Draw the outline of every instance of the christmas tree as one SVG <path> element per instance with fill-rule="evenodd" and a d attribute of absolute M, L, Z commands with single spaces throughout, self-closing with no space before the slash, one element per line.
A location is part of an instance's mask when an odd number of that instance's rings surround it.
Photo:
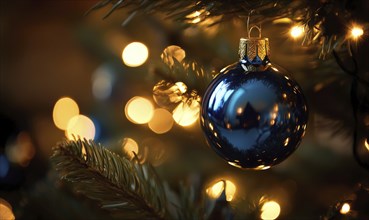
<path fill-rule="evenodd" d="M 202 0 L 198 1 L 149 0 L 57 1 L 1 1 L 1 88 L 0 201 L 0 219 L 318 219 L 369 219 L 369 187 L 368 183 L 369 155 L 369 2 L 363 0 L 343 1 L 237 1 Z"/>

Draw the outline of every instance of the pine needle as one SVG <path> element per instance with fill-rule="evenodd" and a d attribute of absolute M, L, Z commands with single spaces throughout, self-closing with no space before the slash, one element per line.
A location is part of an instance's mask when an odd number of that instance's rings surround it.
<path fill-rule="evenodd" d="M 60 174 L 61 178 L 71 182 L 75 190 L 89 198 L 98 202 L 102 209 L 109 211 L 114 215 L 122 216 L 126 219 L 164 219 L 166 216 L 166 199 L 162 183 L 156 174 L 154 169 L 148 164 L 140 164 L 135 160 L 130 161 L 111 152 L 100 145 L 95 143 L 91 140 L 77 140 L 73 141 L 65 141 L 58 144 L 54 149 L 54 153 L 51 158 L 52 163 Z"/>

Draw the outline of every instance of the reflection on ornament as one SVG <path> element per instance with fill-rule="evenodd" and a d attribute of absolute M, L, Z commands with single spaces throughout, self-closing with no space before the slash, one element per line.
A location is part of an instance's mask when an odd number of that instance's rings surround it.
<path fill-rule="evenodd" d="M 350 212 L 351 207 L 350 206 L 348 203 L 344 203 L 341 208 L 340 211 L 340 213 L 344 215 Z"/>
<path fill-rule="evenodd" d="M 225 192 L 227 202 L 228 201 L 232 201 L 236 192 L 236 187 L 234 183 L 228 180 L 221 180 L 217 182 L 210 187 L 206 189 L 206 192 L 209 197 L 213 199 L 218 199 L 223 192 L 224 190 Z"/>
<path fill-rule="evenodd" d="M 11 205 L 5 200 L 1 198 L 0 199 L 0 219 L 3 220 L 15 220 L 15 217 L 13 213 Z"/>
<path fill-rule="evenodd" d="M 277 218 L 280 214 L 281 209 L 279 204 L 277 202 L 273 201 L 268 201 L 264 203 L 261 209 L 261 219 L 266 220 L 272 220 Z"/>
<path fill-rule="evenodd" d="M 350 34 L 351 32 L 351 38 L 355 40 L 356 40 L 364 34 L 364 32 L 362 28 L 357 26 L 353 26 L 355 27 L 352 27 Z"/>
<path fill-rule="evenodd" d="M 290 31 L 290 33 L 291 37 L 295 39 L 299 38 L 303 35 L 304 31 L 304 28 L 301 26 L 293 26 Z"/>
<path fill-rule="evenodd" d="M 171 129 L 173 125 L 173 121 L 172 114 L 168 111 L 166 109 L 158 108 L 159 109 L 155 109 L 152 119 L 149 121 L 148 125 L 150 129 L 154 132 L 158 134 L 162 134 L 167 132 Z"/>
<path fill-rule="evenodd" d="M 53 119 L 55 124 L 59 129 L 64 130 L 67 128 L 68 121 L 73 117 L 79 114 L 79 108 L 76 102 L 72 99 L 68 97 L 64 97 L 59 99 L 54 106 L 53 113 Z"/>
<path fill-rule="evenodd" d="M 181 47 L 174 45 L 172 45 L 165 48 L 161 55 L 161 59 L 162 59 L 164 63 L 171 67 L 175 64 L 175 60 L 179 62 L 183 62 L 181 61 L 186 57 L 186 53 L 185 52 Z"/>
<path fill-rule="evenodd" d="M 153 98 L 156 103 L 157 104 L 161 107 L 169 108 L 173 106 L 175 104 L 183 100 L 184 93 L 187 91 L 187 87 L 184 83 L 180 82 L 176 82 L 175 84 L 171 82 L 168 82 L 164 80 L 161 80 L 154 86 L 153 91 Z"/>
<path fill-rule="evenodd" d="M 148 49 L 143 43 L 139 42 L 132 42 L 125 47 L 122 53 L 122 57 L 123 61 L 127 66 L 132 67 L 137 67 L 142 65 L 147 59 L 149 54 Z"/>
<path fill-rule="evenodd" d="M 173 111 L 173 118 L 177 124 L 184 127 L 189 126 L 195 123 L 197 120 L 199 116 L 200 109 L 200 105 L 196 98 L 190 98 L 185 102 L 181 102 Z"/>
<path fill-rule="evenodd" d="M 125 152 L 130 159 L 134 158 L 135 154 L 137 155 L 138 153 L 139 148 L 137 142 L 134 140 L 130 138 L 125 138 L 122 143 L 122 148 L 123 152 Z"/>
<path fill-rule="evenodd" d="M 24 167 L 27 166 L 35 154 L 35 149 L 31 140 L 31 138 L 28 133 L 24 132 L 20 132 L 22 133 L 19 133 L 15 142 L 8 145 L 7 145 L 5 150 L 7 156 L 9 160 L 10 161 Z"/>
<path fill-rule="evenodd" d="M 269 59 L 269 41 L 265 38 L 242 38 L 239 44 L 240 61 L 225 68 L 210 84 L 203 98 L 201 113 L 201 125 L 211 148 L 231 165 L 248 169 L 264 170 L 283 161 L 296 150 L 305 132 L 308 114 L 305 99 L 301 89 L 285 70 L 272 64 Z"/>
<path fill-rule="evenodd" d="M 154 108 L 153 104 L 147 99 L 140 97 L 136 96 L 136 97 L 131 98 L 127 103 L 125 107 L 125 114 L 128 120 L 136 124 L 145 124 L 149 122 L 153 116 Z"/>
<path fill-rule="evenodd" d="M 365 139 L 364 144 L 367 150 L 369 151 L 369 144 L 368 139 Z"/>
<path fill-rule="evenodd" d="M 97 99 L 102 100 L 109 98 L 112 92 L 113 87 L 114 77 L 110 69 L 109 70 L 109 66 L 103 65 L 98 68 L 95 72 L 92 77 L 92 90 L 93 94 Z"/>
<path fill-rule="evenodd" d="M 76 138 L 84 138 L 88 140 L 93 140 L 95 136 L 95 127 L 93 122 L 91 119 L 84 115 L 78 115 L 76 116 L 75 116 L 69 120 L 65 134 L 68 139 L 73 140 Z"/>

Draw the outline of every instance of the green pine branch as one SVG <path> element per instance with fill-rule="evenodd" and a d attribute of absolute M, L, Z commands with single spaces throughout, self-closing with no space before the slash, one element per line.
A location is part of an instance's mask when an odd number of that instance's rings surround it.
<path fill-rule="evenodd" d="M 135 160 L 130 161 L 111 152 L 100 145 L 96 144 L 92 141 L 82 140 L 77 140 L 73 141 L 65 141 L 58 144 L 54 149 L 54 153 L 50 159 L 62 178 L 72 183 L 73 187 L 80 193 L 93 200 L 97 201 L 103 209 L 110 211 L 114 215 L 122 216 L 126 219 L 163 219 L 167 217 L 166 208 L 167 203 L 163 186 L 151 165 L 145 164 L 140 164 Z"/>

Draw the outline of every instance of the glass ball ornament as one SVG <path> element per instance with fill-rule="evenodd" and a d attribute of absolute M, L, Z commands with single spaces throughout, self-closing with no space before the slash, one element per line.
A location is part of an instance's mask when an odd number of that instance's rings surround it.
<path fill-rule="evenodd" d="M 201 109 L 201 125 L 209 145 L 216 153 L 231 165 L 245 169 L 264 170 L 283 161 L 297 149 L 304 135 L 308 118 L 308 112 L 305 98 L 300 87 L 284 69 L 271 63 L 269 59 L 269 43 L 267 38 L 241 38 L 239 51 L 240 61 L 225 68 L 215 77 L 208 87 L 203 98 Z"/>

